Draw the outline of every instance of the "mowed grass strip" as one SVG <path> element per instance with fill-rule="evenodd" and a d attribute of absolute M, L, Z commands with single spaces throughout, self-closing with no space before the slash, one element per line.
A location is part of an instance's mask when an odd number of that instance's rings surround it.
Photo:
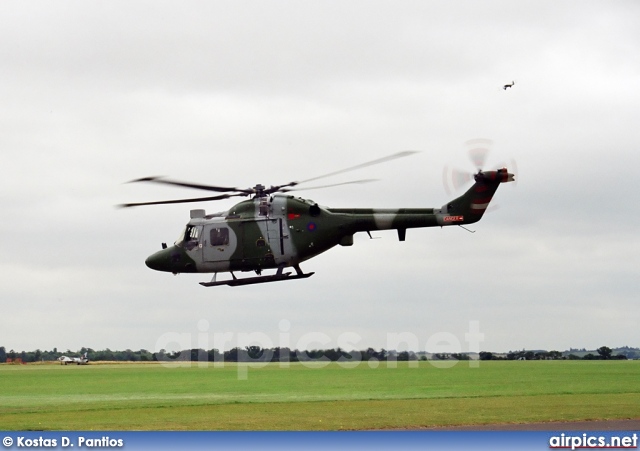
<path fill-rule="evenodd" d="M 461 362 L 450 368 L 439 368 L 422 361 L 417 368 L 400 361 L 394 369 L 381 361 L 376 369 L 364 362 L 347 368 L 336 364 L 311 367 L 295 363 L 284 369 L 278 363 L 259 368 L 225 364 L 223 368 L 194 364 L 188 367 L 169 367 L 161 365 L 99 365 L 77 366 L 40 365 L 0 365 L 0 373 L 3 389 L 0 395 L 0 429 L 11 430 L 346 430 L 397 428 L 419 428 L 451 425 L 640 418 L 640 361 L 565 361 L 497 362 L 489 361 L 472 368 L 468 362 Z"/>

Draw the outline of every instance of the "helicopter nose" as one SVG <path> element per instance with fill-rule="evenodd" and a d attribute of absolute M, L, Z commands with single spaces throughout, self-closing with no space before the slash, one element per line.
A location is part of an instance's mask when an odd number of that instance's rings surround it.
<path fill-rule="evenodd" d="M 170 256 L 165 249 L 157 252 L 148 257 L 145 261 L 146 266 L 153 270 L 160 271 L 170 271 Z"/>

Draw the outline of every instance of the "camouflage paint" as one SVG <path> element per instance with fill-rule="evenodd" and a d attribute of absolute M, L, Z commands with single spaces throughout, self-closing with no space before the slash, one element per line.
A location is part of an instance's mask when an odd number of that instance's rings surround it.
<path fill-rule="evenodd" d="M 228 211 L 206 216 L 203 210 L 192 210 L 192 218 L 187 225 L 188 230 L 197 229 L 196 238 L 179 242 L 150 256 L 146 261 L 147 266 L 156 270 L 177 273 L 244 271 L 260 272 L 264 269 L 293 266 L 320 254 L 337 245 L 352 245 L 354 233 L 394 229 L 398 230 L 399 239 L 403 241 L 406 229 L 413 228 L 470 224 L 480 220 L 500 183 L 512 181 L 514 177 L 505 170 L 476 173 L 475 183 L 467 192 L 438 209 L 432 208 L 369 209 L 365 208 L 325 208 L 312 201 L 289 195 L 276 194 L 270 197 L 256 198 L 238 203 Z M 228 228 L 228 236 L 224 243 L 213 243 L 211 231 Z"/>

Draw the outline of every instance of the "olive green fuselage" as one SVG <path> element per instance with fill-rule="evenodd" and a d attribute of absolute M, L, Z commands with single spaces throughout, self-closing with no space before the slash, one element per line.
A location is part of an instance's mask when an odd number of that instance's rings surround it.
<path fill-rule="evenodd" d="M 400 237 L 404 239 L 403 231 L 408 228 L 447 225 L 445 221 L 446 214 L 436 213 L 434 209 L 335 209 L 321 207 L 311 201 L 291 196 L 276 195 L 264 200 L 256 199 L 243 201 L 226 212 L 208 215 L 194 211 L 185 231 L 185 235 L 173 245 L 154 254 L 147 259 L 147 265 L 152 269 L 177 273 L 241 271 L 259 271 L 263 269 L 294 266 L 319 254 L 337 245 L 350 246 L 353 242 L 353 235 L 358 232 L 366 232 L 375 230 L 398 229 Z"/>
<path fill-rule="evenodd" d="M 179 240 L 175 244 L 152 255 L 146 261 L 147 266 L 156 270 L 177 273 L 213 273 L 233 271 L 255 271 L 259 274 L 263 269 L 293 267 L 300 273 L 298 264 L 320 254 L 337 245 L 351 246 L 354 233 L 381 230 L 397 229 L 399 240 L 404 241 L 406 229 L 413 228 L 469 224 L 478 221 L 482 216 L 499 184 L 508 180 L 506 170 L 477 174 L 475 183 L 467 192 L 438 209 L 432 208 L 371 209 L 361 208 L 325 208 L 312 201 L 289 195 L 276 194 L 243 201 L 225 212 L 208 215 L 202 210 L 191 210 L 191 218 Z"/>

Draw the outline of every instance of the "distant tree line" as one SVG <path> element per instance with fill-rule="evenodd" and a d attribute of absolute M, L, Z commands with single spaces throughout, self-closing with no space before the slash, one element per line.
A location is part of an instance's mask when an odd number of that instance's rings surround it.
<path fill-rule="evenodd" d="M 572 349 L 568 354 L 557 351 L 528 351 L 524 350 L 520 351 L 511 351 L 505 355 L 488 352 L 480 352 L 479 355 L 480 360 L 622 360 L 640 358 L 640 349 L 625 347 L 617 350 L 617 354 L 614 355 L 612 349 L 606 346 L 602 346 L 596 350 L 596 354 L 582 350 L 576 350 Z"/>
<path fill-rule="evenodd" d="M 134 351 L 127 349 L 123 351 L 99 350 L 84 347 L 75 352 L 69 350 L 62 352 L 56 348 L 52 350 L 16 351 L 0 346 L 0 363 L 19 360 L 25 363 L 57 360 L 60 356 L 79 357 L 86 353 L 89 361 L 112 361 L 135 362 L 170 361 L 246 362 L 262 362 L 337 361 L 344 362 L 355 361 L 406 361 L 427 360 L 427 354 L 410 351 L 380 350 L 372 349 L 347 351 L 340 348 L 304 351 L 278 347 L 267 349 L 258 346 L 236 347 L 221 353 L 218 349 L 190 349 L 174 352 L 168 352 L 164 350 L 154 353 L 144 349 Z M 577 359 L 590 360 L 608 360 L 634 358 L 640 358 L 640 349 L 625 347 L 617 350 L 617 355 L 610 347 L 602 346 L 596 350 L 596 354 L 590 352 L 573 350 L 568 354 L 557 351 L 514 351 L 504 354 L 481 351 L 479 355 L 479 360 L 573 360 Z M 430 355 L 430 360 L 471 360 L 467 353 L 437 353 Z"/>
<path fill-rule="evenodd" d="M 372 360 L 385 361 L 389 360 L 402 361 L 419 360 L 418 356 L 415 352 L 407 351 L 398 352 L 382 349 L 378 351 L 372 348 L 359 351 L 354 350 L 348 351 L 340 348 L 304 351 L 284 347 L 264 348 L 257 346 L 249 346 L 245 347 L 235 347 L 222 353 L 217 349 L 206 350 L 202 349 L 194 349 L 172 352 L 161 350 L 153 355 L 152 359 L 158 361 L 197 361 L 220 362 L 280 362 L 335 361 L 348 362 L 367 361 Z"/>
<path fill-rule="evenodd" d="M 378 351 L 372 348 L 361 351 L 347 351 L 340 348 L 321 350 L 302 351 L 276 347 L 277 348 L 265 349 L 258 346 L 236 347 L 227 351 L 221 352 L 217 349 L 192 349 L 170 352 L 163 349 L 156 353 L 143 349 L 136 351 L 128 349 L 123 351 L 99 350 L 84 347 L 77 351 L 68 350 L 63 352 L 55 348 L 51 350 L 22 351 L 18 352 L 13 350 L 7 351 L 5 347 L 0 346 L 0 363 L 6 363 L 7 359 L 14 361 L 18 359 L 25 363 L 45 361 L 56 361 L 60 356 L 79 357 L 86 353 L 89 361 L 131 361 L 135 362 L 156 361 L 220 361 L 229 362 L 274 361 L 327 361 L 394 360 L 401 361 L 418 360 L 416 353 L 409 351 L 388 351 L 384 349 Z"/>
<path fill-rule="evenodd" d="M 34 351 L 24 351 L 18 352 L 13 350 L 7 351 L 5 347 L 0 346 L 0 363 L 6 363 L 8 358 L 11 361 L 18 359 L 25 363 L 39 362 L 44 361 L 56 361 L 60 356 L 79 357 L 86 353 L 89 359 L 95 361 L 153 361 L 153 354 L 146 350 L 133 351 L 129 349 L 122 351 L 111 351 L 110 349 L 95 351 L 93 349 L 84 347 L 77 351 L 72 351 L 68 350 L 64 352 L 60 351 L 56 348 L 50 351 L 38 349 Z"/>

